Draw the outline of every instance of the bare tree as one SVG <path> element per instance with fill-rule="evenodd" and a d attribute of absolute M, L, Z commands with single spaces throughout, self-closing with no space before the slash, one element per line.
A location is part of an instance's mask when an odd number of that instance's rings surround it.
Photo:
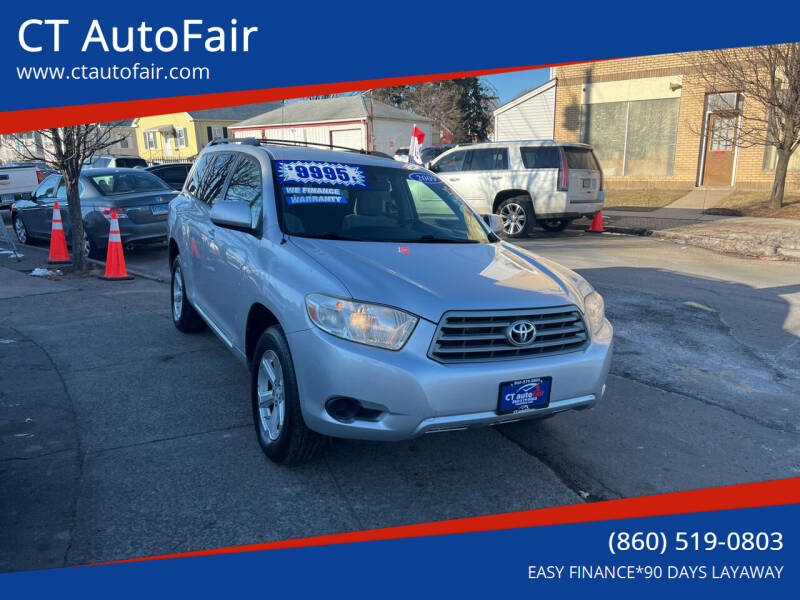
<path fill-rule="evenodd" d="M 109 122 L 45 129 L 5 136 L 2 143 L 8 149 L 17 155 L 20 160 L 32 160 L 43 161 L 62 175 L 65 186 L 70 224 L 71 250 L 74 268 L 83 271 L 89 267 L 84 243 L 84 230 L 78 183 L 84 160 L 120 141 L 124 136 L 120 134 L 117 123 Z M 34 143 L 29 143 L 32 132 Z"/>
<path fill-rule="evenodd" d="M 741 113 L 741 121 L 738 135 L 733 141 L 741 146 L 761 146 L 774 148 L 776 155 L 775 173 L 770 196 L 770 208 L 780 208 L 783 204 L 786 177 L 790 158 L 800 144 L 800 42 L 775 45 L 704 51 L 696 54 L 694 60 L 694 70 L 706 85 L 706 92 L 717 94 L 722 98 L 737 98 L 732 92 L 743 93 L 745 106 Z M 722 106 L 723 111 L 738 112 L 738 106 Z"/>

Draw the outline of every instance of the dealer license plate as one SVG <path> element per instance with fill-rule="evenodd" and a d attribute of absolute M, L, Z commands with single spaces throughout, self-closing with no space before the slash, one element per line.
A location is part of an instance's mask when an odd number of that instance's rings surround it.
<path fill-rule="evenodd" d="M 502 414 L 549 407 L 552 377 L 539 377 L 507 382 L 500 385 L 498 408 L 497 412 Z"/>
<path fill-rule="evenodd" d="M 159 204 L 157 205 L 151 205 L 151 211 L 153 215 L 163 215 L 168 213 L 168 204 Z"/>

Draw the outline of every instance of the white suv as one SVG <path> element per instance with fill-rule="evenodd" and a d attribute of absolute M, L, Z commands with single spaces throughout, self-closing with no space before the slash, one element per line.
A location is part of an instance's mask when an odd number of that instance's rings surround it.
<path fill-rule="evenodd" d="M 429 169 L 446 182 L 479 213 L 495 213 L 503 217 L 505 236 L 515 238 L 526 236 L 534 221 L 547 231 L 562 231 L 572 220 L 585 216 L 592 217 L 604 207 L 603 173 L 590 145 L 577 143 L 544 141 L 513 141 L 476 144 L 465 147 L 456 147 L 442 154 L 429 164 Z"/>

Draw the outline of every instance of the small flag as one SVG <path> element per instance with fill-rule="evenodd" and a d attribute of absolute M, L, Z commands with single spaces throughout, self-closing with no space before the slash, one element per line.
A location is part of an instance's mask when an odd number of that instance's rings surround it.
<path fill-rule="evenodd" d="M 412 134 L 409 150 L 409 163 L 416 164 L 422 166 L 422 161 L 420 151 L 426 135 L 414 124 Z"/>

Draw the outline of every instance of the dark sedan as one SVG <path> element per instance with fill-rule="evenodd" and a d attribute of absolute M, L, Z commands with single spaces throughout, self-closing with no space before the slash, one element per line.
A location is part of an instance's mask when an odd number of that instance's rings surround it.
<path fill-rule="evenodd" d="M 192 163 L 169 163 L 165 164 L 160 164 L 147 167 L 146 170 L 156 175 L 164 181 L 174 190 L 182 190 L 185 181 L 188 174 L 192 167 Z"/>
<path fill-rule="evenodd" d="M 119 168 L 115 169 L 84 169 L 80 174 L 79 189 L 85 234 L 84 243 L 90 256 L 94 258 L 103 258 L 107 244 L 112 210 L 116 210 L 119 222 L 122 242 L 127 248 L 134 245 L 166 241 L 166 223 L 169 203 L 177 194 L 164 181 L 152 174 L 140 169 Z M 46 178 L 34 192 L 31 199 L 17 202 L 12 206 L 12 225 L 21 244 L 39 240 L 50 240 L 53 207 L 55 202 L 59 203 L 67 241 L 70 245 L 70 228 L 65 186 L 60 175 L 56 174 Z"/>

